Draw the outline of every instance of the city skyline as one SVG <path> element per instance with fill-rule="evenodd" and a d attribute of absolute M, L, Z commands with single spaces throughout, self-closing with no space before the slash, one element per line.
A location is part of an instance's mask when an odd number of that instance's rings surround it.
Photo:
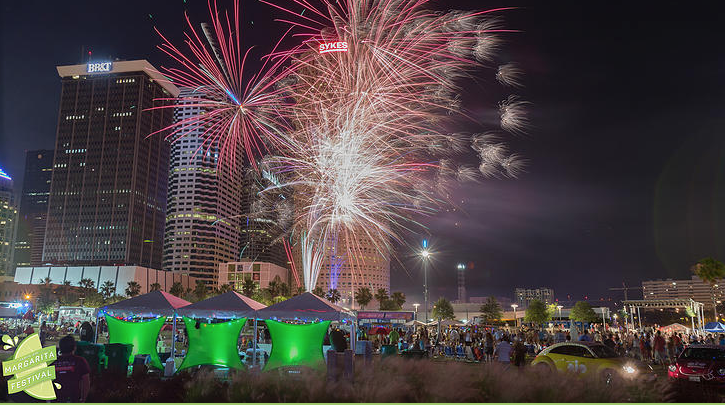
<path fill-rule="evenodd" d="M 455 264 L 472 262 L 476 265 L 466 275 L 468 296 L 497 295 L 517 287 L 551 286 L 559 295 L 611 296 L 607 288 L 658 278 L 688 278 L 691 264 L 700 259 L 723 251 L 723 240 L 717 230 L 722 221 L 722 191 L 715 181 L 723 169 L 714 164 L 723 142 L 714 135 L 720 123 L 710 106 L 721 97 L 721 79 L 714 74 L 722 59 L 710 63 L 698 55 L 699 50 L 716 43 L 714 38 L 700 39 L 689 10 L 682 19 L 691 29 L 660 38 L 668 25 L 682 17 L 666 7 L 647 20 L 648 8 L 637 5 L 624 16 L 606 10 L 602 16 L 593 16 L 574 6 L 551 10 L 533 5 L 506 15 L 511 27 L 526 27 L 527 32 L 508 38 L 527 70 L 525 94 L 535 105 L 531 135 L 513 141 L 529 162 L 528 172 L 518 180 L 490 181 L 468 190 L 457 190 L 463 202 L 457 212 L 445 212 L 430 221 L 432 237 L 428 237 L 439 251 L 430 269 L 431 300 L 438 295 L 456 296 Z M 82 43 L 124 59 L 147 58 L 154 63 L 164 57 L 152 47 L 159 42 L 150 26 L 162 24 L 165 31 L 175 31 L 177 9 L 159 21 L 159 5 L 151 5 L 151 19 L 144 13 L 124 10 L 118 19 L 128 22 L 144 22 L 142 32 L 129 34 L 130 28 L 94 37 L 87 35 L 100 21 L 95 21 L 85 28 L 73 28 L 67 37 L 55 39 L 59 45 L 52 55 L 32 56 L 32 87 L 22 89 L 38 98 L 59 99 L 59 86 L 51 84 L 55 64 L 78 62 Z M 27 148 L 52 148 L 57 109 L 45 101 L 32 109 L 39 123 L 30 123 L 29 112 L 9 101 L 20 96 L 18 85 L 9 84 L 3 98 L 3 122 L 0 164 L 14 179 L 22 178 L 22 168 L 15 156 Z M 398 258 L 406 264 L 405 269 L 393 270 L 391 285 L 404 287 L 409 296 L 422 291 L 421 268 L 413 256 L 423 234 L 406 237 L 409 246 L 398 249 Z M 669 110 L 696 128 L 676 122 L 664 124 L 652 120 L 654 108 Z M 566 77 L 571 68 L 590 72 L 595 66 L 608 74 L 587 79 Z M 616 16 L 622 24 L 616 35 L 602 34 L 604 22 Z M 580 33 L 576 39 L 552 32 L 562 22 L 574 22 L 567 28 Z M 20 61 L 3 60 L 4 71 L 20 75 Z M 253 5 L 246 21 L 260 20 L 264 6 Z M 620 43 L 633 32 L 653 32 L 635 42 Z M 682 51 L 695 61 L 667 66 Z M 24 6 L 4 5 L 23 21 Z M 476 116 L 482 120 L 491 111 L 479 110 Z M 263 37 L 265 30 L 256 28 L 253 37 Z M 629 96 L 627 85 L 634 86 L 636 97 Z M 529 22 L 549 17 L 552 23 Z M 58 29 L 52 25 L 35 29 Z M 16 134 L 37 131 L 25 137 Z M 52 13 L 52 5 L 41 13 Z M 13 118 L 17 110 L 22 120 Z M 473 3 L 461 2 L 463 8 Z"/>

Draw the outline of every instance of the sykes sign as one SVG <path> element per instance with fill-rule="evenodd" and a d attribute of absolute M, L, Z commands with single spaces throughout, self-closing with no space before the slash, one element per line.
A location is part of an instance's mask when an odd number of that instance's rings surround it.
<path fill-rule="evenodd" d="M 110 72 L 112 69 L 112 62 L 99 62 L 97 63 L 91 63 L 87 64 L 87 72 L 89 73 L 106 72 Z"/>
<path fill-rule="evenodd" d="M 348 52 L 348 43 L 344 41 L 339 41 L 337 42 L 321 43 L 318 50 L 320 54 L 328 53 L 333 52 Z"/>

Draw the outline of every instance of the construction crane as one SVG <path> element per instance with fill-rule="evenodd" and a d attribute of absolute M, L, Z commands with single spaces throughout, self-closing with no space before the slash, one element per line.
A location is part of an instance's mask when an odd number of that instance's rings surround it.
<path fill-rule="evenodd" d="M 625 283 L 626 282 L 622 282 L 622 288 L 609 288 L 609 290 L 616 291 L 624 291 L 624 300 L 627 301 L 628 299 L 628 290 L 641 290 L 644 288 L 642 287 L 627 287 Z"/>

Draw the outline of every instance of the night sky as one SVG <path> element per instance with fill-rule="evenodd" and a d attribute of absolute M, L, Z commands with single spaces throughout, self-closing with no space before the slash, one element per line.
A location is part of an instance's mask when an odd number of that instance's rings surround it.
<path fill-rule="evenodd" d="M 527 171 L 516 180 L 492 180 L 460 188 L 456 194 L 461 208 L 428 220 L 435 261 L 430 273 L 431 297 L 456 297 L 456 262 L 474 263 L 467 275 L 469 296 L 513 296 L 513 287 L 552 287 L 559 299 L 622 297 L 608 288 L 655 278 L 690 278 L 689 266 L 706 255 L 725 259 L 725 166 L 725 52 L 725 16 L 709 2 L 634 2 L 452 1 L 433 3 L 437 8 L 491 8 L 516 5 L 522 8 L 503 13 L 506 28 L 522 31 L 506 35 L 507 43 L 497 62 L 518 61 L 526 72 L 524 89 L 513 92 L 530 101 L 531 127 L 526 135 L 507 139 L 512 148 L 528 160 Z M 152 27 L 156 26 L 177 44 L 184 28 L 183 11 L 187 7 L 194 21 L 207 21 L 206 1 L 125 1 L 121 2 L 73 1 L 3 1 L 1 7 L 0 166 L 14 178 L 19 192 L 26 149 L 54 148 L 60 85 L 55 65 L 85 63 L 90 49 L 95 59 L 146 59 L 156 66 L 169 62 L 155 47 L 161 42 Z M 475 132 L 488 129 L 498 101 L 512 93 L 495 83 L 492 69 L 483 69 L 466 85 L 465 105 L 477 122 L 461 122 L 462 129 Z M 257 2 L 243 1 L 245 44 L 258 46 L 258 59 L 285 27 L 272 19 L 280 14 Z M 422 275 L 410 249 L 400 248 L 397 255 L 406 266 L 394 265 L 391 289 L 407 292 L 410 301 L 422 299 Z M 414 246 L 423 235 L 410 236 L 407 242 Z"/>

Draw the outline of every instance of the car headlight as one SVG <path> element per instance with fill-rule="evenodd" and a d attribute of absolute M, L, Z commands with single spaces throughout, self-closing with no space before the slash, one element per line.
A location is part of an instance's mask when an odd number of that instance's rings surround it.
<path fill-rule="evenodd" d="M 623 371 L 628 374 L 632 374 L 636 372 L 637 371 L 633 366 L 629 365 L 626 365 L 622 367 Z"/>
<path fill-rule="evenodd" d="M 718 373 L 721 375 L 725 375 L 725 368 L 722 368 L 718 370 Z"/>
<path fill-rule="evenodd" d="M 677 372 L 677 366 L 674 364 L 670 365 L 669 364 L 668 370 L 669 368 L 669 371 L 673 372 Z M 722 368 L 721 371 L 723 371 Z"/>

